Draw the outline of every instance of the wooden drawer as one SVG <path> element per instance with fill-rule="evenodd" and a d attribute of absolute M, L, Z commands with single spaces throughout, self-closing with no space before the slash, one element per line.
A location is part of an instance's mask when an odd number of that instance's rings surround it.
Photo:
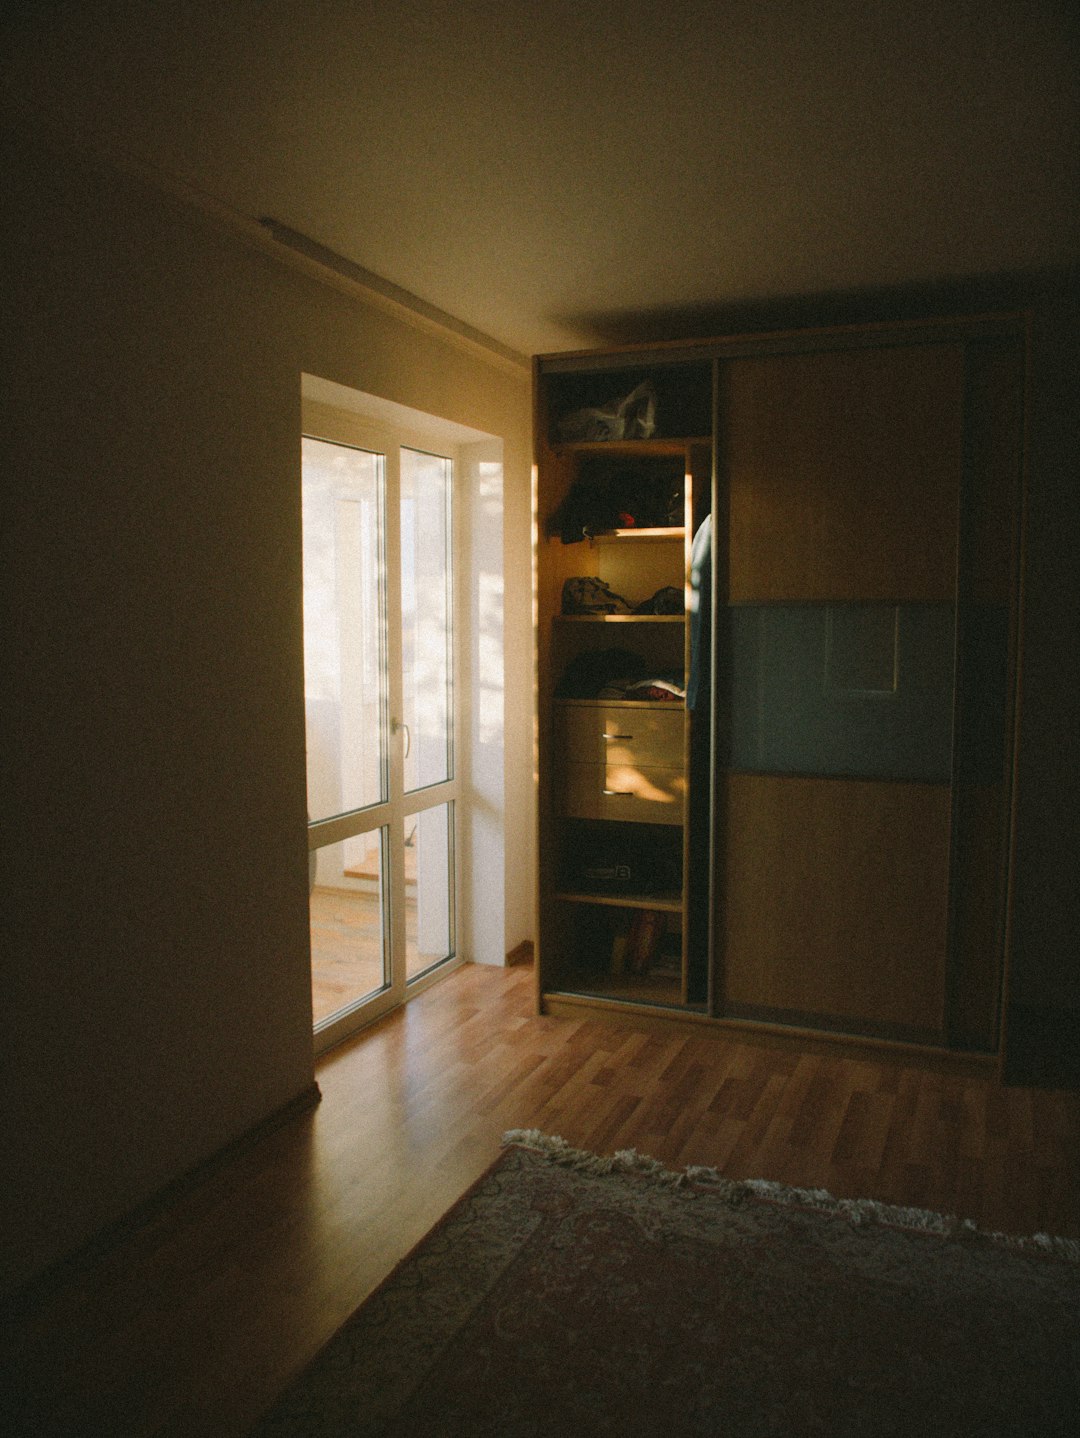
<path fill-rule="evenodd" d="M 686 784 L 683 768 L 586 763 L 568 761 L 561 768 L 562 783 L 558 808 L 565 817 L 682 825 Z"/>
<path fill-rule="evenodd" d="M 563 705 L 558 709 L 556 725 L 557 752 L 562 760 L 582 763 L 639 766 L 643 765 L 682 769 L 684 762 L 684 711 L 681 705 L 614 705 L 608 706 L 586 705 Z"/>

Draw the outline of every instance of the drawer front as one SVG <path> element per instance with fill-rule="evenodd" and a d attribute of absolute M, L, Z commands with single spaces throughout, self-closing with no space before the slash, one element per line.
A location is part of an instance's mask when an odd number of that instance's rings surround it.
<path fill-rule="evenodd" d="M 562 768 L 563 783 L 560 799 L 560 812 L 566 817 L 680 825 L 683 821 L 686 782 L 682 768 L 651 766 L 607 765 L 569 761 Z"/>
<path fill-rule="evenodd" d="M 649 765 L 682 769 L 684 761 L 684 712 L 681 705 L 668 708 L 658 705 L 654 708 L 645 708 L 566 706 L 558 711 L 557 741 L 562 758 L 581 763 L 628 765 Z"/>

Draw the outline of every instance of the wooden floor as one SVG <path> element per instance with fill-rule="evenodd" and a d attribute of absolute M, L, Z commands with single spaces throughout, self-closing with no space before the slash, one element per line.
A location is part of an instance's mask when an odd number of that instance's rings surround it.
<path fill-rule="evenodd" d="M 591 1149 L 634 1147 L 674 1164 L 713 1164 L 732 1176 L 759 1176 L 960 1213 L 993 1228 L 1080 1236 L 1080 1094 L 1023 1089 L 846 1058 L 802 1055 L 688 1030 L 657 1035 L 628 1022 L 542 1018 L 532 1013 L 532 975 L 528 966 L 499 971 L 467 966 L 319 1063 L 323 1101 L 316 1111 L 279 1130 L 191 1191 L 179 1204 L 22 1320 L 11 1344 L 16 1374 L 6 1391 L 21 1394 L 34 1416 L 3 1433 L 184 1437 L 241 1435 L 382 1277 L 494 1158 L 504 1129 L 536 1126 Z"/>
<path fill-rule="evenodd" d="M 317 1024 L 360 999 L 379 991 L 385 985 L 382 905 L 378 894 L 318 885 L 309 896 L 311 947 L 313 1018 Z M 447 954 L 423 952 L 418 945 L 418 905 L 415 883 L 410 884 L 407 867 L 405 905 L 405 977 L 411 980 L 445 958 Z"/>
<path fill-rule="evenodd" d="M 313 1019 L 317 1023 L 341 1009 L 381 988 L 385 982 L 382 936 L 382 906 L 378 895 L 352 892 L 319 886 L 313 889 L 309 897 L 311 943 Z"/>

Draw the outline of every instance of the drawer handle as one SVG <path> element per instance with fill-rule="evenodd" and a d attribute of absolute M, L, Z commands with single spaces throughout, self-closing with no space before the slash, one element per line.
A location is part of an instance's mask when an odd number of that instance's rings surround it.
<path fill-rule="evenodd" d="M 617 797 L 628 797 L 632 798 L 636 797 L 634 791 L 621 791 L 609 789 L 605 789 L 601 792 L 606 796 Z"/>
<path fill-rule="evenodd" d="M 610 733 L 604 732 L 601 737 L 606 741 L 632 741 L 634 736 L 632 734 Z"/>

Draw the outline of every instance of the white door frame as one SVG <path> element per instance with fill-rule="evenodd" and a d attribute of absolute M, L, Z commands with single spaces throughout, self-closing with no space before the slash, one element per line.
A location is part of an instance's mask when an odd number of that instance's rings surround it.
<path fill-rule="evenodd" d="M 303 425 L 304 437 L 375 453 L 383 457 L 384 541 L 382 567 L 384 633 L 381 637 L 386 669 L 386 702 L 381 706 L 380 721 L 387 772 L 387 801 L 308 823 L 308 852 L 364 834 L 382 830 L 387 837 L 381 848 L 384 959 L 389 971 L 389 983 L 320 1021 L 314 1028 L 315 1053 L 320 1053 L 382 1016 L 463 963 L 457 921 L 461 875 L 455 852 L 463 787 L 461 764 L 460 646 L 456 632 L 456 617 L 460 612 L 458 574 L 460 508 L 455 491 L 460 470 L 456 446 L 433 443 L 431 438 L 396 427 L 384 427 L 349 414 L 327 413 L 320 407 L 318 417 Z M 451 500 L 451 698 L 451 778 L 407 793 L 404 784 L 407 732 L 404 725 L 401 583 L 400 454 L 403 448 L 448 458 L 453 466 Z M 450 816 L 449 844 L 452 874 L 449 896 L 451 955 L 410 981 L 406 976 L 406 891 L 404 867 L 404 829 L 408 817 L 446 805 Z"/>

